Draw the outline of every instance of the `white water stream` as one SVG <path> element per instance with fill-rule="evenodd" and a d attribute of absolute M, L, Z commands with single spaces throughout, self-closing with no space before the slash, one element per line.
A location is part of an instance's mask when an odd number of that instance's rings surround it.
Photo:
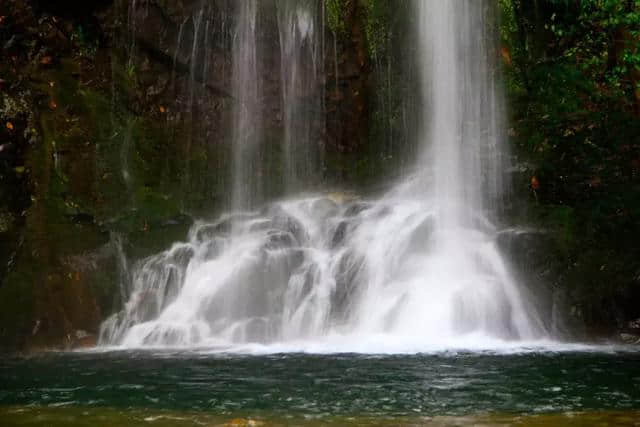
<path fill-rule="evenodd" d="M 515 280 L 496 243 L 498 210 L 504 193 L 502 182 L 506 156 L 502 140 L 502 107 L 491 57 L 496 54 L 490 29 L 488 0 L 427 0 L 416 2 L 419 26 L 424 106 L 422 150 L 414 175 L 377 200 L 362 200 L 342 194 L 304 197 L 270 204 L 258 211 L 235 212 L 210 223 L 198 223 L 191 229 L 188 240 L 139 263 L 133 275 L 129 300 L 123 310 L 103 323 L 100 343 L 125 347 L 201 347 L 237 350 L 257 345 L 283 350 L 391 352 L 410 352 L 454 348 L 492 348 L 546 339 L 547 330 L 530 300 Z M 243 100 L 250 102 L 255 88 L 243 63 L 255 64 L 255 50 L 237 42 L 254 38 L 251 25 L 239 25 L 234 66 Z M 236 112 L 238 143 L 251 144 L 250 107 Z M 309 48 L 281 31 L 282 55 L 296 62 L 292 48 Z M 236 207 L 250 206 L 250 191 L 240 191 L 234 198 Z M 280 18 L 301 37 L 303 29 L 291 23 L 289 14 Z M 241 13 L 256 17 L 249 0 Z M 251 165 L 243 165 L 237 179 L 251 173 Z M 289 121 L 305 117 L 290 111 L 287 116 Z M 297 65 L 291 62 L 288 69 L 297 74 Z M 284 95 L 295 87 L 285 85 Z M 234 160 L 244 162 L 241 154 Z"/>

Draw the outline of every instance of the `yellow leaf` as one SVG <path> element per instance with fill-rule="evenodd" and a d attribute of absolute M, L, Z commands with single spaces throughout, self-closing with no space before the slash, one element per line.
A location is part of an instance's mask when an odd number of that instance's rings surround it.
<path fill-rule="evenodd" d="M 14 124 L 13 126 L 12 122 L 7 122 L 6 125 L 7 129 L 12 130 L 14 129 Z"/>
<path fill-rule="evenodd" d="M 15 172 L 19 174 L 20 174 L 24 173 L 25 169 L 25 167 L 23 166 L 18 166 L 14 168 Z"/>

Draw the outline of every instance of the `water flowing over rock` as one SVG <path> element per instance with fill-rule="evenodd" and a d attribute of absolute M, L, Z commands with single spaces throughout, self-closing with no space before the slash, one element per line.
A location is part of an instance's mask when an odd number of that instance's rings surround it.
<path fill-rule="evenodd" d="M 416 1 L 424 111 L 421 150 L 413 174 L 377 200 L 307 196 L 263 205 L 256 189 L 262 172 L 259 130 L 260 116 L 253 107 L 261 92 L 256 77 L 256 1 L 245 1 L 240 6 L 234 42 L 234 94 L 237 99 L 234 114 L 234 211 L 213 222 L 194 224 L 187 240 L 136 265 L 126 308 L 103 323 L 100 343 L 131 348 L 150 346 L 208 347 L 234 349 L 257 344 L 281 349 L 351 351 L 418 351 L 457 347 L 490 347 L 503 340 L 534 340 L 547 337 L 547 325 L 540 318 L 533 304 L 518 284 L 497 245 L 500 200 L 504 197 L 503 177 L 506 155 L 502 139 L 502 102 L 492 57 L 495 50 L 494 35 L 489 29 L 493 12 L 488 1 Z M 308 104 L 299 100 L 314 77 L 305 70 L 314 59 L 314 20 L 306 2 L 279 2 L 279 15 L 286 150 L 291 183 L 301 178 L 311 156 L 314 141 L 310 141 Z"/>

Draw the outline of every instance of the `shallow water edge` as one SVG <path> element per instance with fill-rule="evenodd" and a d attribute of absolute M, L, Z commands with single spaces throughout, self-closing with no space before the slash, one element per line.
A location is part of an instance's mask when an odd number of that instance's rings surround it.
<path fill-rule="evenodd" d="M 516 426 L 599 426 L 604 425 L 627 426 L 640 426 L 640 411 L 601 411 L 556 413 L 529 415 L 499 414 L 482 414 L 465 416 L 405 417 L 325 416 L 320 417 L 306 416 L 286 416 L 265 414 L 260 416 L 247 417 L 242 414 L 217 414 L 202 412 L 162 411 L 143 409 L 123 409 L 74 406 L 60 407 L 16 406 L 0 407 L 0 420 L 4 425 L 27 426 L 37 425 L 58 426 L 94 426 L 98 425 L 121 426 L 150 426 L 155 427 L 197 425 L 206 426 L 285 426 L 289 425 L 310 426 L 330 425 L 361 426 Z"/>

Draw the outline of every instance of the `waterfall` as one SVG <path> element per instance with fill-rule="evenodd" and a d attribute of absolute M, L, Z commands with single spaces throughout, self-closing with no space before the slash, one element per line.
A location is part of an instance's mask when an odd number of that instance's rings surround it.
<path fill-rule="evenodd" d="M 431 174 L 430 196 L 438 207 L 438 220 L 443 226 L 458 227 L 472 227 L 476 215 L 480 214 L 495 217 L 497 203 L 503 195 L 502 178 L 506 148 L 502 142 L 502 113 L 501 98 L 496 87 L 496 66 L 491 59 L 496 50 L 490 22 L 492 12 L 488 2 L 480 1 L 424 1 L 419 3 L 418 7 L 423 96 L 427 106 L 423 113 L 424 128 L 422 139 L 424 148 L 420 164 Z"/>
<path fill-rule="evenodd" d="M 281 59 L 281 81 L 284 139 L 283 144 L 285 171 L 283 175 L 285 193 L 289 194 L 303 190 L 317 178 L 319 167 L 319 148 L 313 139 L 314 125 L 322 111 L 322 94 L 317 93 L 321 68 L 323 64 L 323 55 L 317 13 L 318 2 L 314 0 L 279 0 L 277 4 Z"/>
<path fill-rule="evenodd" d="M 261 201 L 263 180 L 261 162 L 262 125 L 260 104 L 259 63 L 257 41 L 257 32 L 259 5 L 258 0 L 245 0 L 237 3 L 238 9 L 236 27 L 232 46 L 233 50 L 232 93 L 234 98 L 233 115 L 233 137 L 232 141 L 233 157 L 233 175 L 232 206 L 236 210 L 252 208 Z"/>
<path fill-rule="evenodd" d="M 205 347 L 237 352 L 258 345 L 275 350 L 400 352 L 455 348 L 490 348 L 507 343 L 529 342 L 547 337 L 546 327 L 501 254 L 496 242 L 506 154 L 502 138 L 502 104 L 493 60 L 494 38 L 490 30 L 492 12 L 489 1 L 471 0 L 449 1 L 416 1 L 424 108 L 420 155 L 414 173 L 377 200 L 364 200 L 352 195 L 336 194 L 300 197 L 259 206 L 255 203 L 256 179 L 261 173 L 255 146 L 260 130 L 260 115 L 254 100 L 259 99 L 256 52 L 257 1 L 242 1 L 234 44 L 234 90 L 237 106 L 234 112 L 234 212 L 211 222 L 197 222 L 186 240 L 138 263 L 133 269 L 130 296 L 123 310 L 103 323 L 100 343 L 132 348 L 150 346 Z M 309 74 L 302 71 L 302 62 L 315 58 L 306 39 L 311 36 L 313 19 L 307 17 L 307 2 L 280 2 L 279 16 L 283 87 L 285 138 L 292 181 L 310 167 L 299 153 L 310 136 L 304 105 L 294 94 L 309 83 Z"/>

